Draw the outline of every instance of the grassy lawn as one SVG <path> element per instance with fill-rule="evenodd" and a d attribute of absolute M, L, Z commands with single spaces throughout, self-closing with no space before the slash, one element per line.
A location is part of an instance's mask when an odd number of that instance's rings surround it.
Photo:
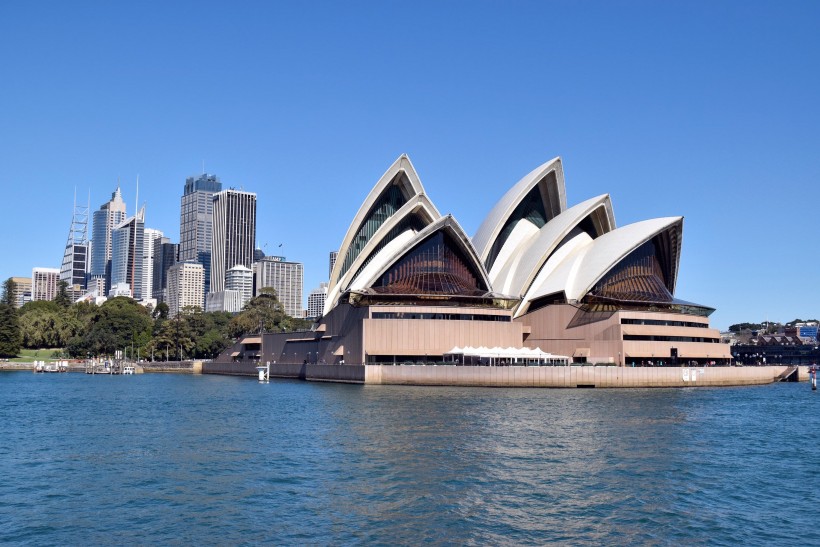
<path fill-rule="evenodd" d="M 22 349 L 17 357 L 9 359 L 9 362 L 19 362 L 17 363 L 39 361 L 52 362 L 61 359 L 57 358 L 53 358 L 52 355 L 55 351 L 62 351 L 62 348 L 46 348 L 42 349 Z"/>

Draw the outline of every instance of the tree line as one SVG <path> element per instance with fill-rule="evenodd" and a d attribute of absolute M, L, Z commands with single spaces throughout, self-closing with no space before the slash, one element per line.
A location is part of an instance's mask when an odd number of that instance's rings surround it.
<path fill-rule="evenodd" d="M 272 288 L 264 288 L 237 315 L 226 312 L 204 312 L 198 307 L 186 307 L 175 318 L 169 318 L 167 304 L 159 303 L 155 308 L 147 307 L 128 297 L 117 297 L 109 299 L 100 306 L 86 302 L 73 303 L 68 295 L 65 282 L 60 282 L 57 297 L 51 301 L 31 301 L 16 310 L 14 306 L 15 283 L 10 278 L 4 282 L 0 306 L 0 357 L 16 357 L 21 349 L 62 348 L 66 357 L 77 358 L 112 356 L 119 350 L 130 358 L 149 360 L 205 359 L 214 357 L 240 337 L 249 333 L 303 330 L 310 327 L 310 321 L 288 316 Z"/>

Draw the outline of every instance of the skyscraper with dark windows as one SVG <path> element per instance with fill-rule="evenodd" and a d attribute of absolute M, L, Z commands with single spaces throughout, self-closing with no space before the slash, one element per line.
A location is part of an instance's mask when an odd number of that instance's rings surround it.
<path fill-rule="evenodd" d="M 197 177 L 190 177 L 186 179 L 183 195 L 181 199 L 180 228 L 179 261 L 194 261 L 204 265 L 205 293 L 209 293 L 213 230 L 213 196 L 223 188 L 216 175 L 203 174 Z"/>
<path fill-rule="evenodd" d="M 138 214 L 124 221 L 112 231 L 112 251 L 110 283 L 112 288 L 117 285 L 128 284 L 132 297 L 137 300 L 143 299 L 144 233 L 144 206 Z"/>
<path fill-rule="evenodd" d="M 81 296 L 86 288 L 88 275 L 90 258 L 89 254 L 90 248 L 88 237 L 88 221 L 89 205 L 77 205 L 75 194 L 74 210 L 60 273 L 60 280 L 66 282 L 68 292 L 74 298 Z"/>
<path fill-rule="evenodd" d="M 159 237 L 154 240 L 153 269 L 153 279 L 152 296 L 159 302 L 168 302 L 167 286 L 168 282 L 168 270 L 177 263 L 178 249 L 178 244 L 171 243 L 169 238 L 163 237 Z"/>
<path fill-rule="evenodd" d="M 338 255 L 338 251 L 330 251 L 329 256 L 329 263 L 328 277 L 329 279 L 332 275 L 333 269 L 335 265 Z"/>
<path fill-rule="evenodd" d="M 225 291 L 225 278 L 227 270 L 239 264 L 249 269 L 253 263 L 256 235 L 256 194 L 239 190 L 229 189 L 213 194 L 213 247 L 210 277 L 210 292 Z"/>
<path fill-rule="evenodd" d="M 110 276 L 112 249 L 112 233 L 115 227 L 122 223 L 126 218 L 126 205 L 122 197 L 119 185 L 112 194 L 111 200 L 101 205 L 99 209 L 93 213 L 92 228 L 92 235 L 91 258 L 90 277 L 106 279 L 106 294 L 110 287 Z"/>

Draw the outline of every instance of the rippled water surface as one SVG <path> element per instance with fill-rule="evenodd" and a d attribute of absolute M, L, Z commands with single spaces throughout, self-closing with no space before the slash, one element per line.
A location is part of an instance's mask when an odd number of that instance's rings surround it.
<path fill-rule="evenodd" d="M 118 377 L 0 372 L 0 542 L 36 544 L 93 544 L 154 543 L 215 544 L 267 543 L 288 544 L 541 544 L 552 542 L 591 544 L 820 544 L 820 392 L 811 392 L 806 383 L 719 389 L 585 390 L 443 388 L 344 385 L 280 381 L 265 385 L 248 378 L 152 374 Z"/>

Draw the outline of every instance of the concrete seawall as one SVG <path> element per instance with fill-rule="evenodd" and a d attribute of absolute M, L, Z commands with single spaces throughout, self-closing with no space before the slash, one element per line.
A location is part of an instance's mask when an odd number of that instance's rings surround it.
<path fill-rule="evenodd" d="M 776 381 L 789 367 L 783 366 L 753 367 L 712 367 L 684 368 L 670 367 L 648 368 L 579 366 L 557 367 L 482 367 L 430 366 L 393 366 L 378 365 L 367 367 L 366 383 L 371 384 L 525 387 L 568 388 L 586 387 L 611 388 L 734 386 L 768 384 Z"/>
<path fill-rule="evenodd" d="M 788 366 L 743 367 L 706 367 L 684 368 L 667 367 L 649 368 L 579 366 L 557 367 L 536 367 L 434 366 L 280 364 L 271 364 L 271 378 L 290 378 L 303 380 L 380 385 L 420 385 L 510 387 L 574 388 L 582 387 L 611 388 L 736 386 L 769 384 L 779 380 L 780 376 L 788 371 Z M 203 363 L 203 374 L 221 374 L 257 377 L 256 363 Z M 803 382 L 808 379 L 807 367 L 800 367 L 798 379 Z"/>
<path fill-rule="evenodd" d="M 310 364 L 284 364 L 270 364 L 270 378 L 283 378 L 346 383 L 364 383 L 366 366 L 358 365 L 332 365 Z M 239 363 L 217 363 L 211 362 L 202 364 L 202 374 L 215 374 L 257 377 L 256 363 L 243 362 Z"/>

